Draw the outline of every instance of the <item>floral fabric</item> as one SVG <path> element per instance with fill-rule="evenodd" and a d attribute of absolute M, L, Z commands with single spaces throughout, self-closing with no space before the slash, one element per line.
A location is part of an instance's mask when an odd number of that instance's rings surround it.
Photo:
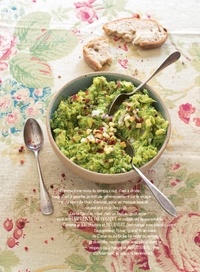
<path fill-rule="evenodd" d="M 168 272 L 200 272 L 200 180 L 199 176 L 200 150 L 199 136 L 200 132 L 200 19 L 199 15 L 200 3 L 194 0 L 180 2 L 170 0 L 164 3 L 157 0 L 134 1 L 130 0 L 94 0 L 72 1 L 22 0 L 17 1 L 7 0 L 0 0 L 0 182 L 1 186 L 0 195 L 1 210 L 0 225 L 0 271 L 5 272 L 73 272 L 77 271 L 94 272 L 140 272 L 145 271 Z M 167 149 L 153 168 L 146 174 L 171 200 L 177 208 L 178 215 L 175 219 L 168 215 L 161 208 L 140 180 L 131 180 L 124 184 L 110 185 L 97 184 L 82 179 L 64 167 L 54 154 L 49 142 L 46 131 L 46 115 L 51 98 L 64 84 L 75 77 L 92 71 L 83 60 L 82 47 L 88 40 L 104 35 L 102 25 L 111 20 L 132 16 L 155 19 L 168 30 L 169 36 L 165 44 L 160 48 L 144 51 L 118 39 L 110 38 L 111 51 L 114 57 L 112 64 L 102 70 L 127 74 L 142 80 L 146 79 L 170 53 L 176 50 L 180 51 L 181 58 L 150 81 L 149 85 L 159 93 L 169 110 L 172 123 L 172 132 Z M 44 179 L 54 205 L 54 213 L 48 217 L 40 213 L 38 176 L 33 154 L 25 147 L 23 137 L 23 128 L 26 120 L 31 117 L 37 119 L 43 130 L 46 142 L 40 153 L 40 161 Z"/>

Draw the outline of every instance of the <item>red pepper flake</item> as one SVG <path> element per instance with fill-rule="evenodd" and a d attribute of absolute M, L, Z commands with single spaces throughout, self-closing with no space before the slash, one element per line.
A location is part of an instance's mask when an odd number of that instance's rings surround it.
<path fill-rule="evenodd" d="M 64 195 L 64 191 L 60 191 L 59 193 L 59 197 L 62 197 Z"/>
<path fill-rule="evenodd" d="M 61 78 L 60 74 L 59 76 L 58 74 L 58 78 Z"/>
<path fill-rule="evenodd" d="M 65 178 L 65 174 L 63 173 L 62 172 L 61 177 Z"/>
<path fill-rule="evenodd" d="M 17 150 L 21 153 L 25 150 L 24 146 L 19 146 L 21 147 Z"/>
<path fill-rule="evenodd" d="M 54 237 L 51 237 L 51 240 L 54 241 Z"/>
<path fill-rule="evenodd" d="M 24 247 L 25 251 L 28 251 L 28 247 L 24 246 L 26 247 Z"/>
<path fill-rule="evenodd" d="M 33 189 L 34 194 L 36 191 L 36 189 Z"/>
<path fill-rule="evenodd" d="M 48 244 L 48 241 L 46 240 L 43 242 L 46 244 Z"/>
<path fill-rule="evenodd" d="M 138 18 L 139 20 L 140 16 L 138 13 L 134 13 L 133 16 L 133 18 Z"/>
<path fill-rule="evenodd" d="M 50 184 L 50 188 L 53 189 L 54 187 L 53 183 L 51 186 Z"/>
<path fill-rule="evenodd" d="M 20 160 L 21 165 L 25 164 L 24 163 L 24 160 Z"/>

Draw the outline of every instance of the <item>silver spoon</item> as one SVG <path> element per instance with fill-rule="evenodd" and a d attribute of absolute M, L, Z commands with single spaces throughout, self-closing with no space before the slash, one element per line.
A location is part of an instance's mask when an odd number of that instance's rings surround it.
<path fill-rule="evenodd" d="M 110 105 L 108 111 L 108 115 L 112 116 L 116 110 L 117 110 L 124 100 L 128 98 L 128 97 L 132 95 L 140 89 L 153 77 L 162 70 L 179 59 L 181 54 L 177 50 L 167 57 L 167 58 L 150 76 L 149 78 L 148 78 L 144 81 L 136 88 L 133 91 L 129 93 L 122 93 L 116 96 L 115 98 Z"/>
<path fill-rule="evenodd" d="M 155 197 L 159 204 L 163 207 L 166 212 L 175 217 L 177 216 L 176 208 L 175 207 L 173 203 L 157 188 L 132 162 L 132 167 L 143 180 L 150 190 Z M 134 151 L 132 147 L 129 142 L 118 135 L 119 138 L 126 143 L 125 151 L 132 159 L 134 155 Z"/>
<path fill-rule="evenodd" d="M 36 160 L 38 172 L 39 173 L 40 191 L 40 203 L 41 211 L 44 215 L 48 215 L 52 214 L 53 210 L 53 206 L 51 200 L 51 199 L 44 184 L 43 178 L 42 176 L 41 169 L 38 156 L 39 154 L 39 150 L 41 149 L 44 142 L 44 139 L 41 127 L 40 126 L 37 121 L 33 118 L 29 118 L 26 122 L 24 128 L 24 141 L 27 147 L 30 151 L 34 152 Z"/>

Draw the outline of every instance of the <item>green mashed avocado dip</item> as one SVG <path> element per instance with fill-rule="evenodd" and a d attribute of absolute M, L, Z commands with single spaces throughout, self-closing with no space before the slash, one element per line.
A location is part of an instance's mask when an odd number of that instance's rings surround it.
<path fill-rule="evenodd" d="M 127 172 L 131 170 L 131 159 L 137 167 L 140 167 L 156 156 L 166 137 L 167 129 L 169 124 L 155 108 L 153 105 L 154 101 L 148 94 L 148 90 L 139 91 L 124 101 L 116 113 L 111 117 L 106 114 L 108 107 L 117 94 L 124 92 L 131 92 L 135 87 L 131 82 L 123 81 L 112 81 L 108 82 L 105 77 L 101 76 L 94 77 L 92 85 L 86 90 L 81 90 L 76 94 L 62 100 L 53 115 L 50 122 L 53 133 L 54 140 L 61 151 L 72 161 L 82 167 L 91 171 L 110 174 Z M 121 141 L 117 136 L 119 134 L 130 142 L 133 147 L 135 153 L 133 159 L 124 152 L 125 142 Z"/>

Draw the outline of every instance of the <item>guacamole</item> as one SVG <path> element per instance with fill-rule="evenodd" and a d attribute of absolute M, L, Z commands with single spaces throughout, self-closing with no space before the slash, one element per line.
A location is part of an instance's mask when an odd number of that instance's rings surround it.
<path fill-rule="evenodd" d="M 64 155 L 80 166 L 91 171 L 110 174 L 127 172 L 131 170 L 131 160 L 138 167 L 142 166 L 156 156 L 165 139 L 169 122 L 163 118 L 153 105 L 154 101 L 148 94 L 148 90 L 139 91 L 124 101 L 114 116 L 108 116 L 107 112 L 110 104 L 117 94 L 124 92 L 131 92 L 135 87 L 131 82 L 123 81 L 112 81 L 108 82 L 104 76 L 98 76 L 93 79 L 92 85 L 86 90 L 81 90 L 76 94 L 62 100 L 53 115 L 50 122 L 55 142 Z M 124 150 L 126 144 L 116 136 L 120 134 L 130 142 L 134 149 L 134 156 L 132 159 Z"/>

